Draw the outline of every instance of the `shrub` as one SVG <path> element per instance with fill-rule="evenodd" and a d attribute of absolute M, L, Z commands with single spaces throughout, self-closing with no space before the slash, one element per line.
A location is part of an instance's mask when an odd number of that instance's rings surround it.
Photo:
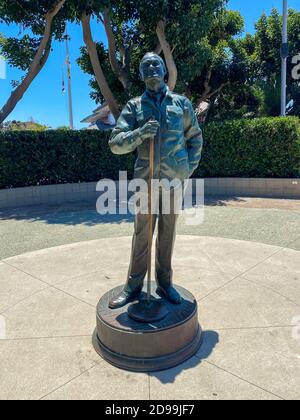
<path fill-rule="evenodd" d="M 196 173 L 200 177 L 274 177 L 280 178 L 295 177 L 299 177 L 300 173 L 300 122 L 298 118 L 294 117 L 286 118 L 262 118 L 250 120 L 241 120 L 227 121 L 220 123 L 212 123 L 204 128 L 204 138 L 203 159 Z"/>
<path fill-rule="evenodd" d="M 44 132 L 32 132 L 28 131 L 18 132 L 0 132 L 0 188 L 67 183 L 73 183 L 95 181 L 104 178 L 118 179 L 119 173 L 119 168 L 128 168 L 131 176 L 132 174 L 134 156 L 130 155 L 120 156 L 113 155 L 108 146 L 108 135 L 99 131 L 88 130 L 79 131 L 52 130 Z"/>
<path fill-rule="evenodd" d="M 40 185 L 97 181 L 103 178 L 118 179 L 120 170 L 128 170 L 130 178 L 132 176 L 135 157 L 134 154 L 119 156 L 113 155 L 108 146 L 109 133 L 89 130 L 79 131 L 52 130 L 43 132 L 25 131 L 0 131 L 0 188 L 5 188 Z M 204 139 L 203 158 L 195 175 L 201 177 L 300 177 L 300 123 L 298 118 L 289 117 L 287 118 L 264 118 L 260 119 L 227 121 L 222 123 L 212 123 L 204 128 Z"/>

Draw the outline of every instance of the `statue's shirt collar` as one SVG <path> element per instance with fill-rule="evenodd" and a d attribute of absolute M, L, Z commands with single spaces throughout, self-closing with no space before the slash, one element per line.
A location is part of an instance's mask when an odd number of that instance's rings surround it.
<path fill-rule="evenodd" d="M 147 88 L 143 96 L 143 99 L 149 99 L 153 101 L 157 104 L 158 103 L 162 103 L 163 99 L 167 96 L 171 95 L 171 93 L 167 85 L 165 84 L 162 88 L 162 89 L 157 92 L 154 92 L 148 89 Z"/>

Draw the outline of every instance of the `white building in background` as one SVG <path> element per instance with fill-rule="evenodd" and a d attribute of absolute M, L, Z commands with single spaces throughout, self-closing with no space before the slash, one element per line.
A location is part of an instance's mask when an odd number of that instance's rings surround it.
<path fill-rule="evenodd" d="M 87 117 L 80 122 L 89 124 L 88 129 L 92 130 L 93 129 L 107 131 L 105 130 L 110 130 L 115 127 L 116 123 L 116 121 L 107 104 L 103 104 L 93 111 L 93 114 Z"/>

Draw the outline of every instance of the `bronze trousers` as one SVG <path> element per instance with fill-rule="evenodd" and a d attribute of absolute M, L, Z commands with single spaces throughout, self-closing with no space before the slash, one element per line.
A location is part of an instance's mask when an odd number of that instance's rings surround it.
<path fill-rule="evenodd" d="M 163 214 L 162 208 L 162 199 L 163 197 L 160 191 L 159 198 L 159 211 L 152 215 L 153 219 L 153 235 L 157 223 L 158 225 L 158 231 L 156 245 L 156 281 L 159 286 L 166 288 L 172 285 L 173 278 L 172 259 L 176 235 L 176 226 L 179 215 L 174 210 L 174 193 L 171 192 L 170 211 L 168 214 Z M 147 271 L 148 243 L 148 215 L 144 214 L 137 214 L 135 218 L 134 233 L 132 244 L 131 260 L 125 290 L 128 292 L 140 291 L 143 287 Z"/>

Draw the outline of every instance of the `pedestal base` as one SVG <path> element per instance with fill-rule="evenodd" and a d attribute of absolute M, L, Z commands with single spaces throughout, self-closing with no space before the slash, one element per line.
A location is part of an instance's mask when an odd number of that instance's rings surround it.
<path fill-rule="evenodd" d="M 156 284 L 152 284 L 152 296 L 167 307 L 168 313 L 161 321 L 145 323 L 138 322 L 128 316 L 128 307 L 132 304 L 116 310 L 109 309 L 108 304 L 111 298 L 117 295 L 122 291 L 123 287 L 119 287 L 108 292 L 100 301 L 97 308 L 97 326 L 93 340 L 94 346 L 99 355 L 112 364 L 120 368 L 127 370 L 141 372 L 159 371 L 173 367 L 192 357 L 200 349 L 202 334 L 198 321 L 197 303 L 191 293 L 179 286 L 175 286 L 183 299 L 181 305 L 174 305 L 155 294 Z M 144 292 L 142 298 L 147 297 Z"/>
<path fill-rule="evenodd" d="M 147 323 L 152 323 L 160 321 L 166 317 L 169 313 L 168 309 L 164 303 L 160 300 L 152 298 L 149 303 L 147 299 L 144 299 L 137 303 L 135 303 L 129 306 L 127 311 L 130 318 L 138 322 Z"/>

